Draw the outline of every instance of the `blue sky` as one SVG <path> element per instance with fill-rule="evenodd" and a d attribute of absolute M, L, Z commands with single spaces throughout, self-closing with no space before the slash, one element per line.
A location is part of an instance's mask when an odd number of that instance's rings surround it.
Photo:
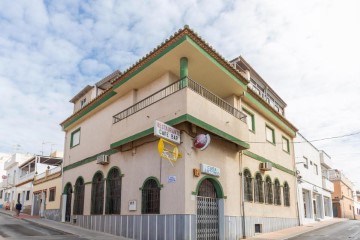
<path fill-rule="evenodd" d="M 359 102 L 360 82 L 360 27 L 360 2 L 355 0 L 297 1 L 260 1 L 256 0 L 222 1 L 197 1 L 193 0 L 175 1 L 154 0 L 150 1 L 25 1 L 0 1 L 0 152 L 27 152 L 39 154 L 43 150 L 46 155 L 53 149 L 63 149 L 64 135 L 59 124 L 72 113 L 72 106 L 68 101 L 87 84 L 91 85 L 116 70 L 124 71 L 175 32 L 187 24 L 229 61 L 241 54 L 287 103 L 286 116 L 301 132 L 309 140 L 343 135 L 360 131 L 360 106 Z M 360 184 L 360 177 L 355 173 L 360 171 L 360 134 L 349 137 L 315 142 L 316 147 L 325 151 L 332 157 L 335 165 Z"/>

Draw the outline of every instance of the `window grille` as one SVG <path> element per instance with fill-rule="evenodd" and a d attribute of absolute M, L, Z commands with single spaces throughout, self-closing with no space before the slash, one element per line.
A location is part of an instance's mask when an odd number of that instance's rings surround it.
<path fill-rule="evenodd" d="M 274 185 L 274 204 L 277 205 L 281 205 L 281 189 L 279 181 L 276 178 Z"/>
<path fill-rule="evenodd" d="M 92 184 L 92 209 L 91 213 L 94 214 L 103 214 L 104 193 L 104 182 L 105 182 L 102 174 L 100 173 L 98 173 L 94 176 Z"/>
<path fill-rule="evenodd" d="M 265 181 L 265 203 L 269 204 L 273 204 L 273 195 L 272 182 L 270 178 L 271 177 L 267 177 Z"/>
<path fill-rule="evenodd" d="M 121 200 L 121 177 L 120 172 L 118 169 L 114 168 L 109 172 L 107 180 L 107 201 L 106 213 L 109 214 L 120 214 Z"/>
<path fill-rule="evenodd" d="M 263 181 L 260 173 L 257 173 L 255 178 L 254 187 L 255 202 L 264 203 L 263 185 Z"/>
<path fill-rule="evenodd" d="M 209 197 L 214 198 L 218 197 L 216 195 L 216 191 L 214 186 L 210 180 L 206 179 L 201 183 L 201 184 L 198 191 L 198 196 Z"/>
<path fill-rule="evenodd" d="M 71 214 L 71 207 L 72 195 L 73 191 L 72 193 L 72 187 L 70 183 L 68 183 L 65 187 L 65 194 L 67 195 L 66 200 L 65 218 L 66 223 L 67 222 L 70 222 Z M 45 200 L 46 198 L 46 191 L 45 193 Z"/>
<path fill-rule="evenodd" d="M 146 181 L 142 190 L 142 214 L 159 214 L 160 212 L 160 188 L 157 183 L 154 179 L 150 179 Z"/>
<path fill-rule="evenodd" d="M 204 179 L 199 187 L 197 201 L 197 235 L 196 239 L 203 240 L 215 239 L 219 239 L 219 209 L 217 197 L 216 190 L 213 184 L 209 179 Z"/>
<path fill-rule="evenodd" d="M 244 197 L 245 201 L 253 202 L 253 191 L 252 180 L 251 173 L 247 170 L 245 170 L 244 173 Z"/>
<path fill-rule="evenodd" d="M 283 189 L 284 197 L 284 206 L 290 206 L 290 193 L 289 186 L 287 182 L 285 182 L 284 185 Z"/>
<path fill-rule="evenodd" d="M 75 193 L 73 214 L 76 215 L 81 215 L 83 214 L 84 202 L 84 195 L 85 187 L 84 182 L 82 178 L 78 178 L 75 184 Z"/>

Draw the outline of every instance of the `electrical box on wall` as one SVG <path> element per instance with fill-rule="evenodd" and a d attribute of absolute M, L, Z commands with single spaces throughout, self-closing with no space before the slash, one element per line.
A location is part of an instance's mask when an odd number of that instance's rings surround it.
<path fill-rule="evenodd" d="M 137 207 L 136 200 L 130 200 L 129 203 L 129 211 L 136 211 L 137 209 Z"/>

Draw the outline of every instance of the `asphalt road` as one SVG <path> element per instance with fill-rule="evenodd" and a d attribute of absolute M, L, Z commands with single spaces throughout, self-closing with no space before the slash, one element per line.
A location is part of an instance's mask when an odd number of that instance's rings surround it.
<path fill-rule="evenodd" d="M 85 240 L 85 238 L 81 238 L 75 235 L 51 228 L 46 227 L 38 224 L 15 218 L 11 216 L 0 214 L 0 239 L 12 240 L 16 240 L 45 239 L 49 240 L 56 239 L 80 239 Z"/>
<path fill-rule="evenodd" d="M 354 220 L 350 220 L 348 221 L 342 222 L 326 227 L 306 233 L 293 238 L 290 239 L 292 240 L 346 240 L 344 239 L 353 240 L 358 239 L 360 240 L 360 221 Z"/>

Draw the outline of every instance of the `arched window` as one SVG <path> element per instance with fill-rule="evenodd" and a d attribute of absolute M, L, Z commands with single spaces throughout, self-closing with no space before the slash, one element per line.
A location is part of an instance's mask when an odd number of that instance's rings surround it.
<path fill-rule="evenodd" d="M 244 200 L 247 201 L 252 202 L 253 200 L 253 190 L 252 179 L 250 171 L 246 169 L 245 171 L 244 169 Z"/>
<path fill-rule="evenodd" d="M 290 206 L 290 191 L 289 186 L 287 182 L 285 182 L 283 187 L 284 201 L 284 206 Z"/>
<path fill-rule="evenodd" d="M 72 192 L 72 187 L 71 183 L 67 183 L 65 186 L 64 192 L 66 195 L 66 203 L 65 216 L 65 220 L 66 222 L 70 222 L 71 216 L 71 202 L 72 196 L 73 190 Z"/>
<path fill-rule="evenodd" d="M 142 190 L 142 214 L 159 214 L 160 212 L 160 187 L 155 179 L 151 178 L 144 183 Z"/>
<path fill-rule="evenodd" d="M 263 181 L 260 173 L 257 173 L 255 177 L 254 188 L 255 202 L 263 203 L 264 202 L 263 187 Z"/>
<path fill-rule="evenodd" d="M 121 200 L 121 176 L 120 171 L 116 168 L 114 168 L 109 171 L 107 179 L 107 183 L 106 204 L 106 213 L 109 214 L 120 214 Z"/>
<path fill-rule="evenodd" d="M 73 214 L 76 215 L 81 215 L 83 214 L 84 202 L 84 197 L 85 187 L 84 183 L 83 178 L 79 177 L 76 182 L 74 188 L 74 203 Z"/>
<path fill-rule="evenodd" d="M 274 204 L 277 205 L 281 205 L 281 190 L 280 183 L 278 179 L 275 179 L 274 186 Z"/>
<path fill-rule="evenodd" d="M 92 203 L 91 214 L 103 214 L 104 194 L 104 180 L 103 176 L 101 172 L 97 172 L 94 176 L 93 178 L 92 185 L 92 198 L 91 196 Z"/>
<path fill-rule="evenodd" d="M 213 184 L 209 179 L 205 179 L 201 184 L 198 191 L 198 196 L 208 197 L 212 198 L 216 198 L 216 192 L 215 188 Z"/>
<path fill-rule="evenodd" d="M 269 204 L 273 204 L 273 195 L 272 182 L 270 177 L 268 175 L 265 180 L 265 203 Z"/>

